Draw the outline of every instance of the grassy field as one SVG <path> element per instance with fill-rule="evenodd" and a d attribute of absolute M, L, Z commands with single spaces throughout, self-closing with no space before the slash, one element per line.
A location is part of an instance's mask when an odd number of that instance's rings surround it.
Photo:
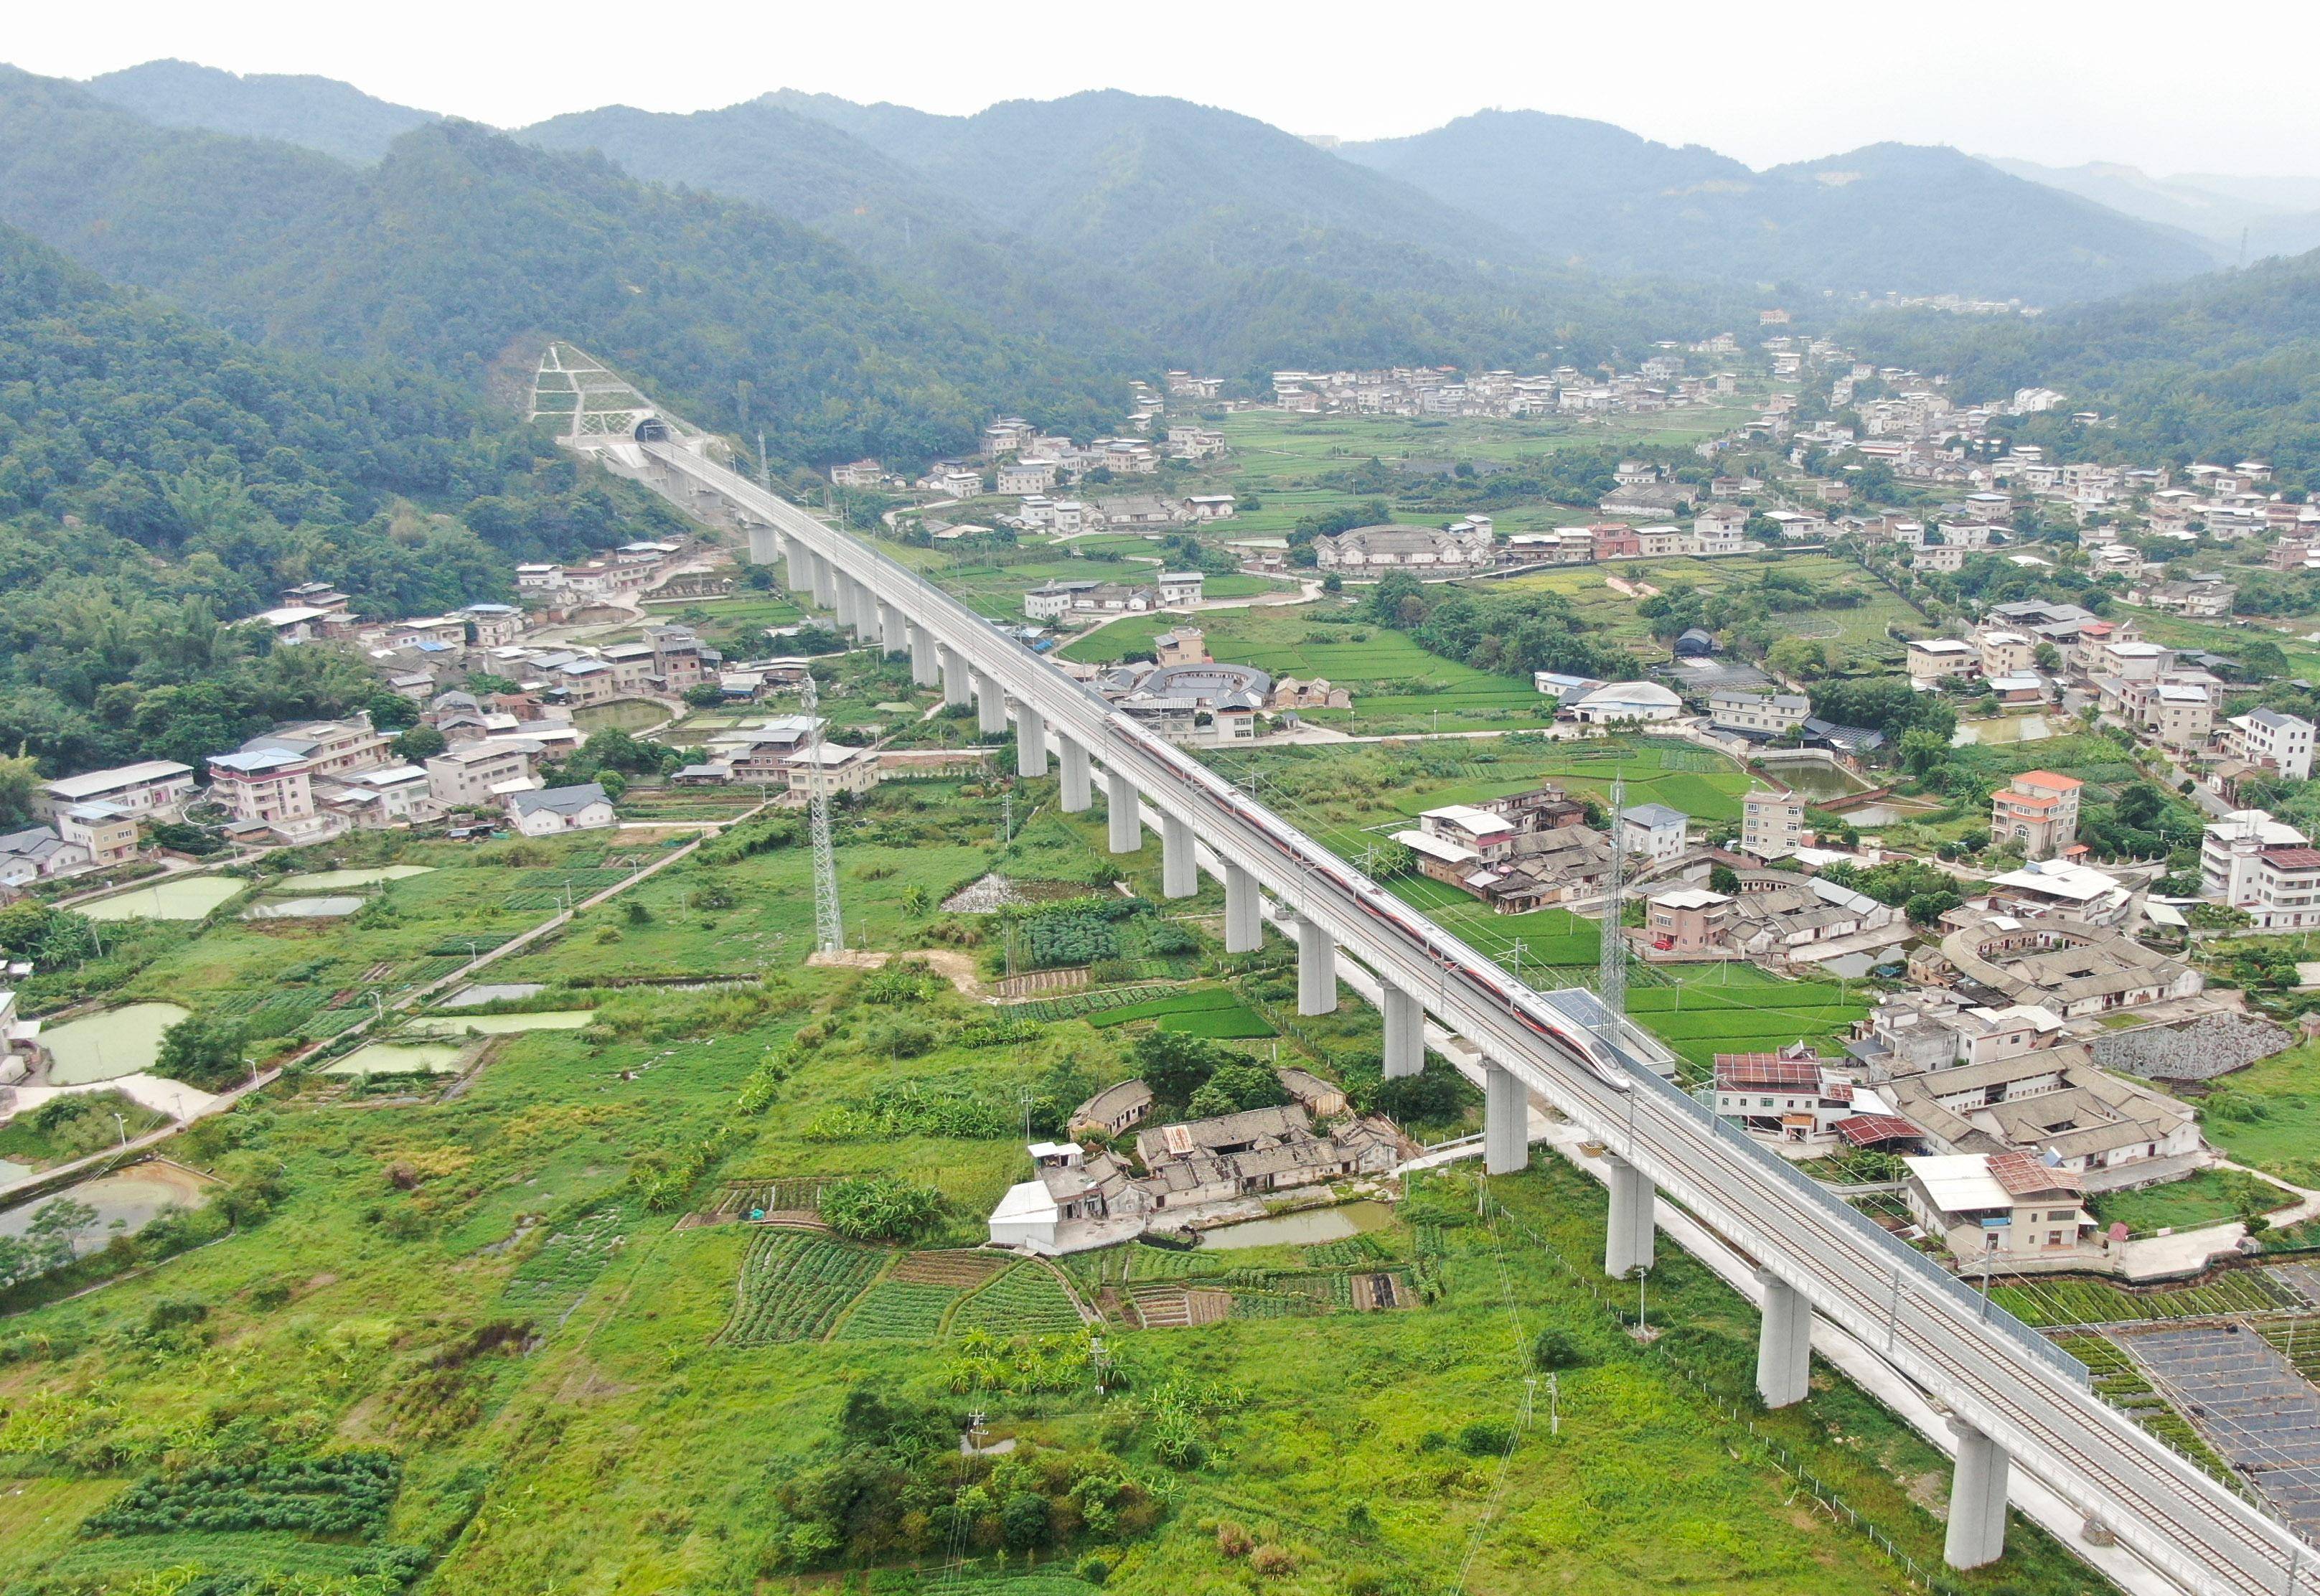
<path fill-rule="evenodd" d="M 2320 1183 L 2320 1044 L 2303 1043 L 2225 1077 L 2203 1099 L 2201 1121 L 2208 1140 L 2236 1161 L 2308 1187 Z"/>
<path fill-rule="evenodd" d="M 2148 610 L 2127 611 L 2150 639 L 2178 648 L 2196 648 L 2230 657 L 2251 640 L 2266 640 L 2279 646 L 2287 658 L 2289 675 L 2309 678 L 2320 674 L 2320 646 L 2304 641 L 2304 634 L 2315 630 L 2308 618 L 2282 630 L 2261 622 L 2242 625 L 2192 620 Z"/>
<path fill-rule="evenodd" d="M 1285 412 L 1253 411 L 1228 414 L 1218 422 L 1232 450 L 1216 479 L 1267 494 L 1311 482 L 1316 476 L 1375 458 L 1390 466 L 1467 462 L 1521 463 L 1576 448 L 1627 447 L 1648 443 L 1688 446 L 1717 435 L 1749 411 L 1737 401 L 1720 408 L 1700 408 L 1650 416 L 1625 416 L 1608 426 L 1563 418 L 1505 420 L 1295 415 Z"/>
<path fill-rule="evenodd" d="M 1899 666 L 1905 649 L 1887 630 L 1895 626 L 1922 636 L 1930 629 L 1925 617 L 1850 561 L 1829 555 L 1769 552 L 1708 560 L 1689 558 L 1565 567 L 1511 577 L 1491 589 L 1556 594 L 1570 601 L 1586 623 L 1603 630 L 1643 661 L 1664 661 L 1668 650 L 1649 634 L 1648 623 L 1636 610 L 1643 585 L 1662 591 L 1683 585 L 1705 593 L 1734 593 L 1754 586 L 1771 573 L 1800 578 L 1823 592 L 1844 591 L 1859 594 L 1862 602 L 1849 608 L 1826 607 L 1773 612 L 1781 634 L 1822 639 L 1839 669 L 1862 670 Z M 1614 578 L 1637 591 L 1624 594 L 1609 585 Z"/>
<path fill-rule="evenodd" d="M 2189 1229 L 2228 1220 L 2238 1215 L 2243 1197 L 2275 1208 L 2294 1202 L 2295 1194 L 2279 1187 L 2266 1190 L 2251 1177 L 2225 1171 L 2203 1170 L 2185 1178 L 2158 1186 L 2100 1195 L 2089 1203 L 2098 1219 L 2107 1223 L 2125 1223 L 2134 1235 L 2151 1235 L 2163 1229 Z"/>
<path fill-rule="evenodd" d="M 0 1587 L 83 1593 L 267 1569 L 322 1590 L 387 1546 L 413 1548 L 428 1596 L 559 1590 L 1092 1593 L 1063 1571 L 1096 1557 L 1118 1596 L 1248 1590 L 1254 1544 L 1282 1596 L 1443 1589 L 1836 1596 L 1904 1591 L 1901 1574 L 1853 1525 L 1807 1507 L 1759 1438 L 1770 1437 L 1920 1561 L 1939 1558 L 1938 1455 L 1826 1370 L 1812 1401 L 1745 1426 L 1756 1319 L 1743 1301 L 1671 1250 L 1652 1280 L 1655 1343 L 1634 1342 L 1591 1279 L 1604 1240 L 1600 1189 L 1562 1165 L 1490 1182 L 1500 1217 L 1481 1225 L 1469 1174 L 1422 1178 L 1370 1244 L 1239 1253 L 1231 1269 L 1269 1272 L 1223 1321 L 1194 1329 L 1105 1328 L 1110 1389 L 1099 1392 L 1065 1288 L 1035 1264 L 954 1279 L 933 1252 L 979 1242 L 992 1203 L 1027 1173 L 1022 1130 L 1126 1075 L 1137 1024 L 993 1024 L 988 1006 L 933 975 L 806 965 L 811 915 L 802 848 L 684 861 L 494 974 L 594 1001 L 591 1025 L 499 1038 L 456 1093 L 370 1098 L 302 1078 L 172 1144 L 233 1186 L 244 1222 L 225 1240 L 73 1299 L 23 1308 L 0 1322 Z M 1017 794 L 1018 839 L 1002 843 L 995 790 L 951 783 L 888 785 L 837 829 L 849 940 L 992 959 L 995 924 L 906 906 L 998 866 L 1043 879 L 1149 879 L 1157 847 L 1113 861 L 1090 850 L 1095 817 L 1055 817 L 1038 784 Z M 509 922 L 602 861 L 421 848 L 435 871 L 391 884 L 367 915 L 282 939 L 236 922 L 187 929 L 139 979 L 176 995 L 297 988 L 301 963 L 386 976 L 469 921 Z M 401 1470 L 375 1532 L 210 1529 L 81 1537 L 79 1520 L 147 1475 L 313 1459 L 350 1446 L 386 1448 Z M 680 1219 L 714 1206 L 722 1183 L 889 1173 L 935 1187 L 945 1205 L 915 1253 Z M 1667 1024 L 1713 1018 L 1719 1038 L 1826 1022 L 1830 1006 L 1802 988 L 1742 988 L 1689 983 Z M 1003 1504 L 1020 1492 L 1057 1502 L 1031 1537 L 1043 1573 L 1000 1586 L 998 1505 L 958 1516 L 969 1574 L 943 1574 L 952 1502 Z M 2063 1596 L 2089 1582 L 2051 1543 L 2018 1526 L 2003 1567 L 1955 1581 L 1959 1591 Z M 1558 1432 L 1521 1427 L 1534 1338 L 1553 1328 L 1578 1351 L 1554 1387 Z M 1394 1268 L 1424 1301 L 1389 1314 L 1343 1311 L 1347 1270 Z M 1374 1049 L 1375 1016 L 1352 1003 L 1280 1040 L 1285 1061 L 1304 1044 Z M 1014 1453 L 961 1464 L 955 1440 L 970 1410 Z M 909 1446 L 861 1444 L 864 1403 L 909 1421 Z M 844 1478 L 867 1482 L 826 1540 L 809 1534 Z M 1231 1013 L 1206 986 L 1150 1019 Z M 1294 977 L 1273 970 L 1246 984 L 1277 995 Z M 1131 1504 L 1110 1519 L 1077 1503 Z"/>
<path fill-rule="evenodd" d="M 1354 693 L 1353 711 L 1300 711 L 1307 721 L 1362 734 L 1436 730 L 1465 730 L 1536 728 L 1551 723 L 1554 704 L 1523 680 L 1475 669 L 1430 654 L 1406 636 L 1390 629 L 1335 620 L 1343 612 L 1335 604 L 1210 612 L 1199 618 L 1211 657 L 1263 669 L 1276 678 L 1321 676 Z M 1141 616 L 1117 621 L 1064 647 L 1062 657 L 1090 663 L 1117 660 L 1132 652 L 1150 652 L 1154 634 L 1184 623 L 1183 617 Z"/>

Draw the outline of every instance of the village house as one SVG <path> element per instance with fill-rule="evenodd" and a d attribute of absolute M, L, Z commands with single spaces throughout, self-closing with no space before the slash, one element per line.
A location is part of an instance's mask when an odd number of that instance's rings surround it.
<path fill-rule="evenodd" d="M 1618 818 L 1621 842 L 1628 853 L 1642 856 L 1654 863 L 1675 857 L 1684 853 L 1690 817 L 1682 812 L 1657 803 L 1649 803 L 1623 809 Z"/>
<path fill-rule="evenodd" d="M 93 857 L 87 848 L 64 840 L 51 826 L 40 825 L 0 835 L 0 889 L 17 892 L 39 881 L 72 875 L 95 867 Z"/>
<path fill-rule="evenodd" d="M 1907 644 L 1905 668 L 1912 682 L 1936 683 L 1946 679 L 1971 677 L 1980 666 L 1980 651 L 1972 645 L 1955 639 L 1913 639 Z"/>
<path fill-rule="evenodd" d="M 2201 895 L 2211 902 L 2245 912 L 2256 929 L 2278 929 L 2320 926 L 2320 854 L 2299 830 L 2273 819 L 2266 811 L 2240 810 L 2204 828 L 2200 857 Z"/>
<path fill-rule="evenodd" d="M 113 768 L 88 772 L 43 784 L 33 792 L 32 808 L 34 819 L 53 820 L 60 811 L 92 803 L 104 803 L 141 820 L 177 820 L 194 792 L 196 779 L 191 766 L 170 760 L 150 760 Z"/>
<path fill-rule="evenodd" d="M 1715 1055 L 1712 1082 L 1716 1112 L 1754 1136 L 1788 1149 L 1818 1153 L 1843 1142 L 1862 1147 L 1916 1142 L 1916 1129 L 1892 1113 L 1877 1093 L 1857 1084 L 1802 1042 L 1775 1052 Z"/>
<path fill-rule="evenodd" d="M 2224 757 L 2238 760 L 2287 781 L 2308 780 L 2313 760 L 2315 725 L 2298 717 L 2267 708 L 2259 708 L 2246 714 L 2229 718 L 2216 729 L 2216 744 Z"/>
<path fill-rule="evenodd" d="M 1740 846 L 1742 850 L 1762 860 L 1770 861 L 1790 857 L 1805 843 L 1804 799 L 1798 792 L 1755 788 L 1744 795 Z"/>
<path fill-rule="evenodd" d="M 2096 1221 L 2081 1204 L 2083 1183 L 2075 1174 L 2051 1168 L 2025 1155 L 1974 1153 L 1908 1157 L 1902 1195 L 1912 1219 L 1926 1233 L 1941 1239 L 1961 1268 L 2017 1268 L 2027 1263 L 2046 1262 L 2079 1266 L 2103 1255 Z"/>
<path fill-rule="evenodd" d="M 2080 780 L 2038 769 L 2016 775 L 2007 785 L 1992 793 L 1991 834 L 1995 839 L 2023 841 L 2027 859 L 2042 859 L 2062 854 L 2075 845 L 2081 784 Z"/>
<path fill-rule="evenodd" d="M 442 809 L 480 807 L 496 803 L 520 784 L 531 785 L 532 769 L 539 752 L 539 744 L 514 739 L 478 739 L 453 747 L 423 761 L 430 796 Z"/>
<path fill-rule="evenodd" d="M 617 822 L 612 804 L 601 784 L 590 783 L 554 788 L 535 788 L 508 793 L 504 803 L 516 830 L 527 837 L 552 836 L 570 831 L 610 828 Z"/>
<path fill-rule="evenodd" d="M 2204 989 L 2204 977 L 2192 966 L 2146 948 L 2117 930 L 2056 914 L 2029 920 L 1961 908 L 1943 918 L 1953 929 L 1942 939 L 1939 950 L 1962 987 L 1989 993 L 1995 1004 L 2029 1003 L 2052 1010 L 2067 1020 L 2191 997 Z"/>
<path fill-rule="evenodd" d="M 1494 539 L 1489 524 L 1468 520 L 1444 530 L 1396 524 L 1364 527 L 1314 540 L 1317 567 L 1324 572 L 1354 576 L 1373 576 L 1397 570 L 1424 576 L 1460 574 L 1490 568 L 1495 562 Z"/>
<path fill-rule="evenodd" d="M 1741 872 L 1737 922 L 1732 936 L 1736 945 L 1750 957 L 1778 960 L 1816 944 L 1838 940 L 1893 926 L 1901 911 L 1825 876 L 1800 876 L 1785 871 Z"/>
<path fill-rule="evenodd" d="M 313 789 L 313 766 L 307 755 L 282 746 L 256 746 L 209 757 L 209 797 L 232 813 L 237 836 L 269 831 L 278 840 L 295 844 L 323 839 L 346 829 L 343 817 L 318 812 Z"/>
<path fill-rule="evenodd" d="M 1704 957 L 1729 951 L 1727 939 L 1738 918 L 1732 897 L 1692 885 L 1655 893 L 1646 900 L 1645 957 Z"/>
<path fill-rule="evenodd" d="M 1734 731 L 1753 740 L 1770 741 L 1798 730 L 1811 714 L 1809 699 L 1800 694 L 1759 693 L 1732 688 L 1716 688 L 1709 694 L 1709 721 L 1715 729 Z"/>

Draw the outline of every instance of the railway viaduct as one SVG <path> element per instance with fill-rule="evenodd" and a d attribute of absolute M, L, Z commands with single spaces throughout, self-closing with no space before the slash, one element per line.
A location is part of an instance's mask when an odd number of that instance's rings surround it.
<path fill-rule="evenodd" d="M 2116 1540 L 2149 1575 L 2138 1587 L 2248 1596 L 2320 1594 L 2320 1561 L 2288 1527 L 2235 1494 L 2092 1393 L 2083 1365 L 1725 1122 L 1654 1071 L 1587 993 L 1537 993 L 1400 903 L 1339 858 L 897 562 L 710 458 L 703 449 L 648 421 L 636 443 L 644 480 L 681 504 L 719 512 L 747 530 L 751 560 L 782 567 L 789 590 L 834 612 L 841 630 L 910 661 L 914 681 L 975 711 L 984 733 L 1013 730 L 1020 774 L 1058 776 L 1064 811 L 1088 812 L 1102 794 L 1113 852 L 1145 846 L 1145 809 L 1157 817 L 1165 895 L 1192 895 L 1204 863 L 1223 879 L 1227 948 L 1244 953 L 1259 946 L 1267 897 L 1298 944 L 1300 1011 L 1325 1013 L 1337 1003 L 1337 960 L 1357 959 L 1380 984 L 1387 1075 L 1423 1069 L 1428 1015 L 1485 1057 L 1485 1168 L 1499 1174 L 1526 1165 L 1529 1099 L 1538 1097 L 1604 1146 L 1610 1171 L 1606 1273 L 1621 1279 L 1653 1262 L 1655 1198 L 1663 1193 L 1754 1262 L 1764 1291 L 1756 1387 L 1771 1408 L 1804 1400 L 1817 1325 L 1841 1329 L 1950 1417 L 1955 1461 L 1944 1553 L 1962 1570 L 2003 1556 L 2011 1470 L 2023 1469 L 2082 1516 L 2090 1544 Z"/>

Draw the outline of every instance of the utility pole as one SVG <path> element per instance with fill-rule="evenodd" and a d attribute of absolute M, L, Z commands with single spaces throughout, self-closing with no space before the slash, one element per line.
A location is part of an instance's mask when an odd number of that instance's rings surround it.
<path fill-rule="evenodd" d="M 1610 859 L 1599 949 L 1599 1001 L 1603 1011 L 1604 1042 L 1616 1047 L 1620 1041 L 1626 999 L 1627 949 L 1622 925 L 1626 876 L 1623 812 L 1625 806 L 1624 768 L 1618 768 L 1610 797 L 1609 830 L 1611 837 Z"/>
<path fill-rule="evenodd" d="M 805 675 L 802 697 L 802 710 L 809 721 L 808 746 L 810 830 L 813 860 L 817 949 L 828 955 L 843 951 L 845 941 L 829 820 L 829 803 L 822 762 L 817 685 L 810 670 Z"/>

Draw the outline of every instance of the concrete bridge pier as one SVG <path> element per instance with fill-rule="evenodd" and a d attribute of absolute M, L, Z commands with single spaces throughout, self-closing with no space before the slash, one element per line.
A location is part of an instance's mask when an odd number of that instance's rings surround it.
<path fill-rule="evenodd" d="M 785 548 L 785 587 L 793 595 L 802 596 L 810 594 L 812 583 L 811 567 L 812 559 L 811 552 L 792 540 Z"/>
<path fill-rule="evenodd" d="M 1809 1392 L 1811 1307 L 1802 1293 L 1761 1267 L 1755 1273 L 1763 1291 L 1756 1385 L 1761 1399 L 1768 1409 L 1782 1408 L 1803 1401 Z"/>
<path fill-rule="evenodd" d="M 852 629 L 857 640 L 875 646 L 879 643 L 877 609 L 876 603 L 867 585 L 849 577 L 841 577 L 850 588 L 853 612 Z"/>
<path fill-rule="evenodd" d="M 1226 893 L 1225 947 L 1228 955 L 1256 951 L 1262 945 L 1262 893 L 1254 873 L 1228 861 L 1223 867 Z"/>
<path fill-rule="evenodd" d="M 977 709 L 979 731 L 986 735 L 1002 735 L 1008 729 L 1007 707 L 1003 692 L 996 677 L 977 670 L 973 676 L 974 696 Z"/>
<path fill-rule="evenodd" d="M 774 564 L 780 557 L 780 539 L 775 529 L 770 525 L 750 524 L 748 529 L 749 559 L 752 564 Z"/>
<path fill-rule="evenodd" d="M 1018 744 L 1018 772 L 1020 776 L 1034 778 L 1046 776 L 1048 769 L 1047 724 L 1043 717 L 1027 704 L 1019 702 L 1016 707 L 1016 730 Z"/>
<path fill-rule="evenodd" d="M 818 552 L 809 551 L 807 556 L 808 565 L 809 590 L 816 603 L 825 609 L 834 608 L 838 599 L 837 573 L 833 565 Z"/>
<path fill-rule="evenodd" d="M 1998 1561 L 2004 1554 L 2011 1460 L 1996 1441 L 1962 1420 L 1953 1417 L 1950 1424 L 1958 1442 L 1947 1521 L 1944 1555 L 1947 1564 L 1963 1571 Z"/>
<path fill-rule="evenodd" d="M 858 636 L 863 630 L 858 605 L 859 586 L 849 575 L 833 568 L 830 574 L 831 600 L 839 631 Z"/>
<path fill-rule="evenodd" d="M 1608 1276 L 1624 1280 L 1638 1268 L 1649 1270 L 1655 1256 L 1655 1192 L 1652 1182 L 1642 1171 L 1615 1156 L 1606 1154 L 1609 1168 L 1609 1209 L 1605 1268 Z"/>
<path fill-rule="evenodd" d="M 939 685 L 942 679 L 938 646 L 931 633 L 922 627 L 906 622 L 913 682 L 916 686 L 931 688 Z"/>
<path fill-rule="evenodd" d="M 1125 775 L 1113 772 L 1107 774 L 1107 799 L 1110 851 L 1116 854 L 1137 851 L 1143 845 L 1137 793 L 1131 781 Z"/>
<path fill-rule="evenodd" d="M 972 702 L 972 676 L 967 662 L 962 655 L 946 646 L 938 646 L 940 678 L 946 704 L 952 707 L 965 706 Z"/>
<path fill-rule="evenodd" d="M 1387 1079 L 1403 1078 L 1422 1073 L 1425 1053 L 1423 1007 L 1415 996 L 1388 984 L 1382 990 L 1382 1015 L 1384 1038 L 1383 1073 Z"/>
<path fill-rule="evenodd" d="M 881 649 L 883 653 L 890 655 L 906 650 L 908 647 L 908 622 L 897 606 L 889 601 L 879 599 L 875 603 Z"/>
<path fill-rule="evenodd" d="M 1527 1091 L 1514 1072 L 1493 1060 L 1485 1060 L 1485 1120 L 1484 1140 L 1485 1173 L 1491 1175 L 1516 1173 L 1527 1167 L 1529 1159 Z"/>
<path fill-rule="evenodd" d="M 1057 740 L 1060 761 L 1060 806 L 1065 812 L 1074 813 L 1086 812 L 1092 803 L 1090 755 L 1086 748 L 1076 741 L 1059 736 Z"/>
<path fill-rule="evenodd" d="M 1192 897 L 1198 892 L 1198 868 L 1193 834 L 1189 821 L 1164 813 L 1160 819 L 1163 850 L 1163 895 L 1174 899 Z"/>
<path fill-rule="evenodd" d="M 1299 1014 L 1309 1016 L 1333 1012 L 1338 1005 L 1335 944 L 1327 930 L 1318 923 L 1300 914 L 1294 920 L 1299 948 Z"/>

